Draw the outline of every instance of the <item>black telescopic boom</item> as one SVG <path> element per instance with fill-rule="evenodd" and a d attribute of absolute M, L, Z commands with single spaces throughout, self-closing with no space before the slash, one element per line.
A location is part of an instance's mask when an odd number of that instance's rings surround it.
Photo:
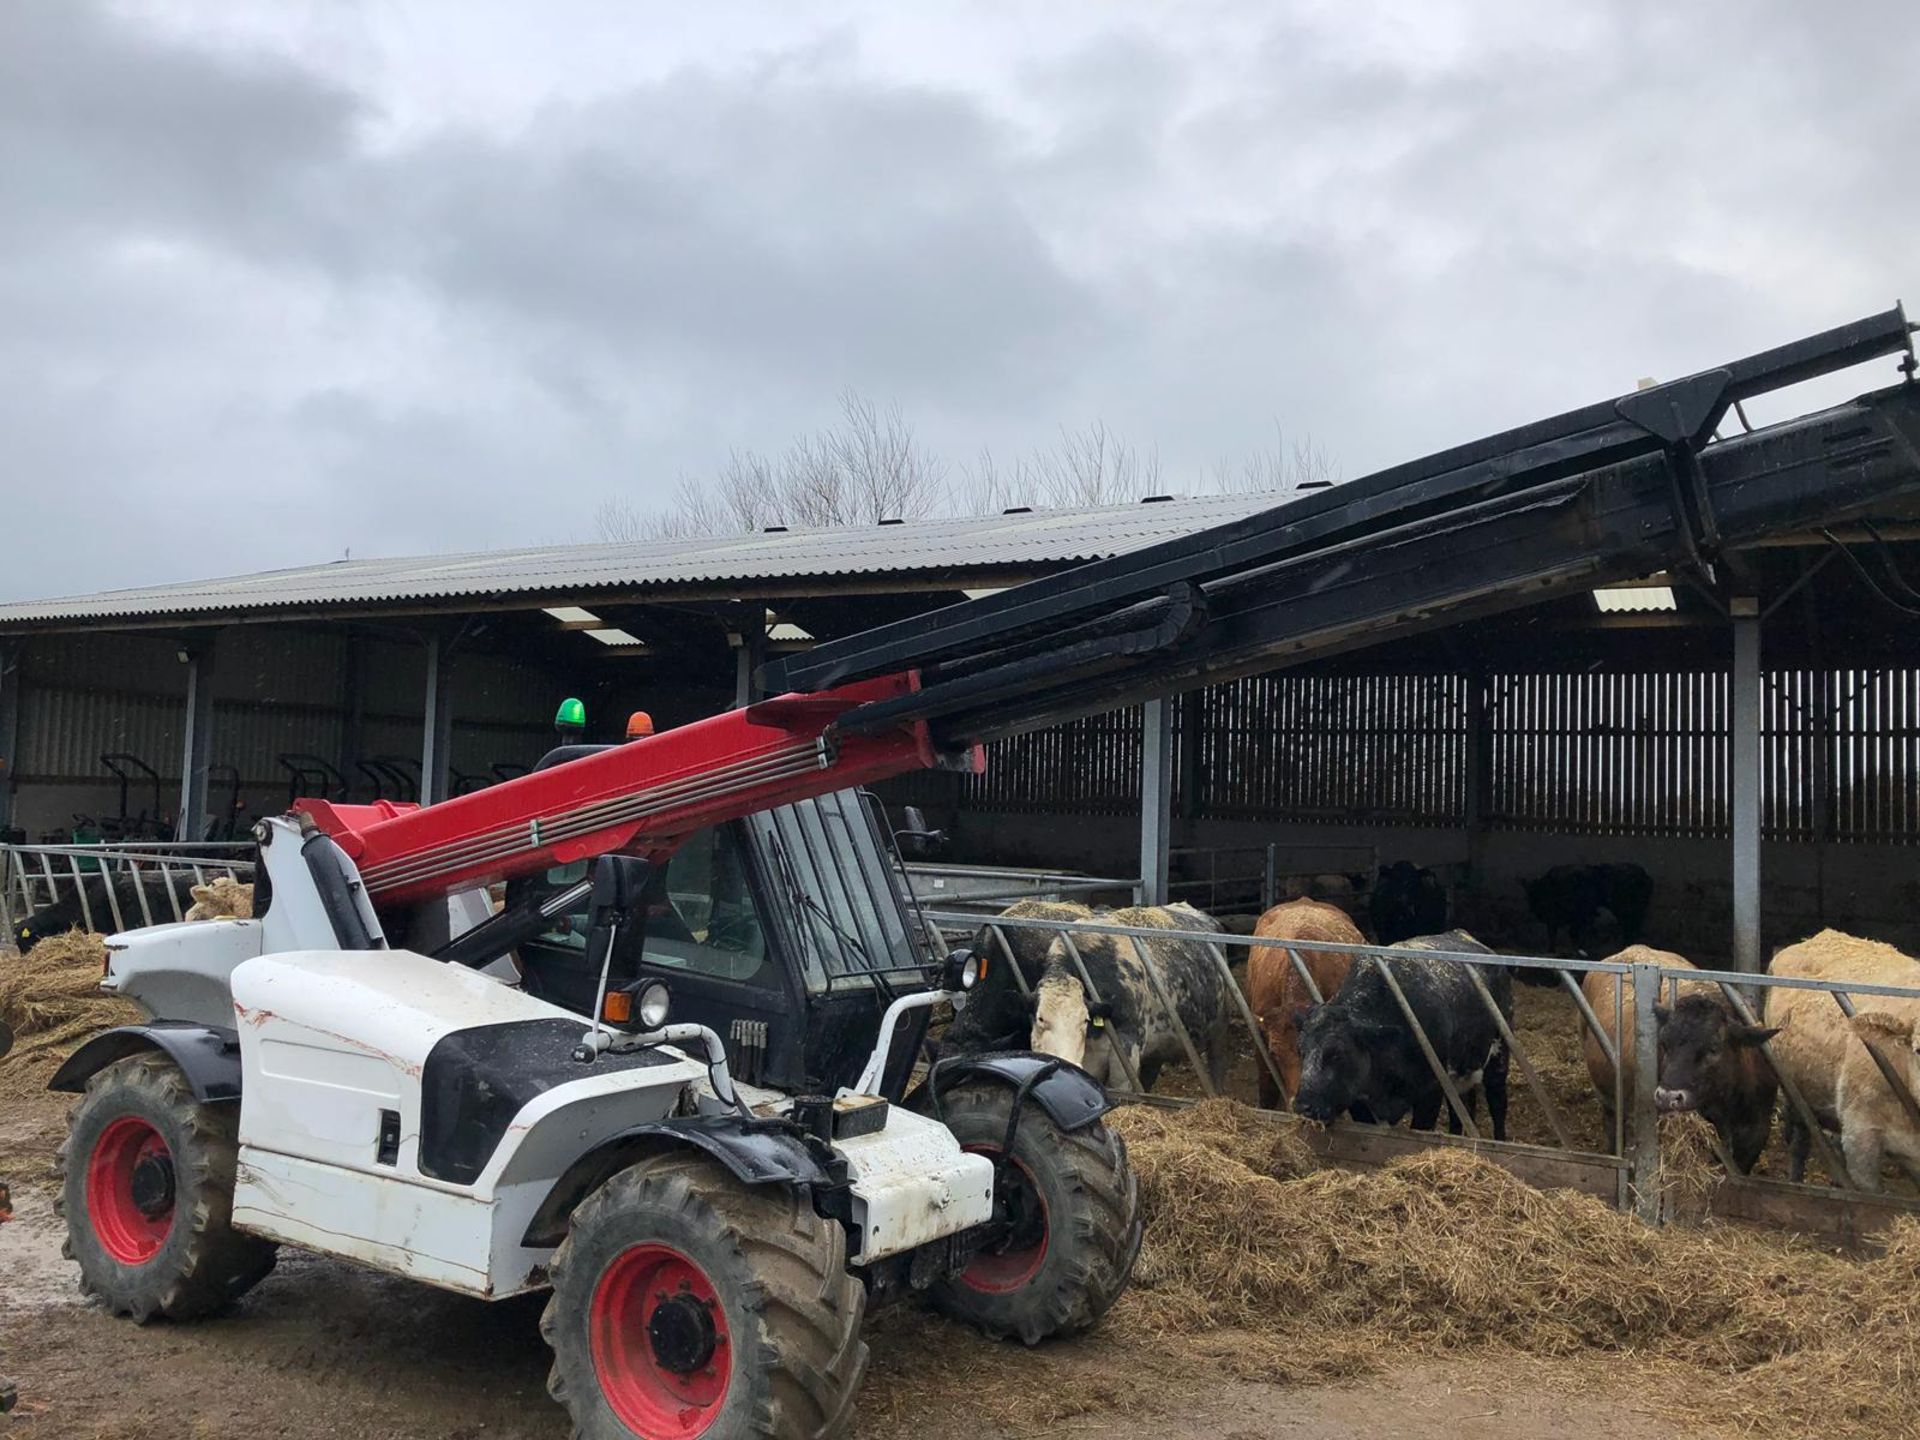
<path fill-rule="evenodd" d="M 760 671 L 763 693 L 818 692 L 859 678 L 941 666 L 982 669 L 986 657 L 1163 597 L 1177 584 L 1212 589 L 1232 577 L 1269 573 L 1271 568 L 1365 538 L 1404 534 L 1412 526 L 1445 517 L 1644 457 L 1682 457 L 1700 452 L 1730 406 L 1745 399 L 1889 354 L 1912 351 L 1912 328 L 1898 305 L 1884 312 L 1678 380 L 1574 410 L 1297 498 L 1253 516 L 819 646 L 804 654 L 771 660 Z"/>

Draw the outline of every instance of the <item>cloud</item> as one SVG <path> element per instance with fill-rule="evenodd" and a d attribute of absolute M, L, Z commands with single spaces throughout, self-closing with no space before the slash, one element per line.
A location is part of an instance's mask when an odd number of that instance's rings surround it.
<path fill-rule="evenodd" d="M 1171 14 L 1147 5 L 1021 13 L 950 7 L 688 12 L 647 31 L 626 6 L 576 0 L 530 21 L 511 11 L 413 9 L 410 34 L 385 11 L 327 7 L 322 31 L 284 11 L 16 0 L 0 9 L 0 433 L 7 436 L 0 596 L 26 596 L 331 558 L 586 538 L 594 503 L 616 491 L 649 503 L 742 445 L 771 448 L 824 420 L 846 385 L 898 402 L 951 457 L 1018 451 L 1096 417 L 1158 450 L 1175 486 L 1287 429 L 1310 432 L 1353 473 L 1881 308 L 1909 279 L 1920 192 L 1899 183 L 1919 109 L 1905 74 L 1920 24 L 1910 6 L 1503 4 L 1272 7 L 1228 0 Z M 215 555 L 201 516 L 224 517 Z"/>

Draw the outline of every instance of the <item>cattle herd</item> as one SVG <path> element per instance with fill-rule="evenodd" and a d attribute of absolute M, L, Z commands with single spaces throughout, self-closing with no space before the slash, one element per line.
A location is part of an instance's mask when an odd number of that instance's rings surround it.
<path fill-rule="evenodd" d="M 1151 1090 L 1166 1064 L 1190 1064 L 1221 1089 L 1237 1034 L 1251 1021 L 1266 1057 L 1255 1065 L 1257 1102 L 1323 1123 L 1342 1117 L 1432 1130 L 1444 1113 L 1453 1132 L 1463 1127 L 1435 1072 L 1441 1070 L 1471 1117 L 1483 1100 L 1494 1138 L 1506 1139 L 1514 980 L 1559 983 L 1554 971 L 1448 959 L 1494 953 L 1450 921 L 1448 892 L 1434 873 L 1403 861 L 1380 868 L 1362 898 L 1353 877 L 1314 877 L 1333 898 L 1291 898 L 1258 916 L 1241 982 L 1219 946 L 1187 936 L 1221 934 L 1222 925 L 1188 904 L 1095 911 L 1076 903 L 1024 901 L 1004 912 L 1007 920 L 1102 923 L 1148 933 L 1138 937 L 1015 926 L 981 928 L 972 945 L 985 962 L 981 979 L 937 1043 L 943 1054 L 1032 1048 L 1076 1063 L 1113 1090 Z M 1920 998 L 1864 997 L 1851 1017 L 1826 992 L 1768 986 L 1760 1024 L 1743 1019 L 1717 984 L 1683 980 L 1657 1009 L 1657 1110 L 1702 1114 L 1735 1168 L 1750 1171 L 1766 1147 L 1778 1107 L 1786 1137 L 1790 1179 L 1802 1179 L 1815 1136 L 1784 1092 L 1790 1083 L 1823 1131 L 1833 1132 L 1854 1185 L 1878 1191 L 1888 1157 L 1920 1168 Z M 1629 863 L 1555 867 L 1524 883 L 1529 910 L 1550 940 L 1584 957 L 1692 970 L 1687 958 L 1639 943 L 1654 888 L 1646 870 Z M 1828 930 L 1777 952 L 1772 975 L 1920 989 L 1920 964 L 1889 945 Z M 1600 1107 L 1611 1123 L 1616 1099 L 1613 1053 L 1634 1055 L 1634 1010 L 1614 973 L 1585 972 L 1579 986 L 1601 1032 L 1584 1031 L 1584 1060 Z M 133 924 L 144 900 L 157 919 L 179 904 L 192 915 L 239 912 L 185 875 L 86 875 L 87 901 L 98 928 L 109 918 L 108 886 Z M 21 951 L 84 921 L 77 891 L 22 921 L 13 938 Z M 1356 912 L 1390 952 L 1375 964 L 1334 946 L 1367 946 Z M 1630 1111 L 1635 1095 L 1631 1062 L 1617 1080 Z"/>
<path fill-rule="evenodd" d="M 1220 947 L 1178 934 L 1127 936 L 986 924 L 973 939 L 983 975 L 938 1044 L 943 1054 L 1028 1047 L 1078 1063 L 1112 1089 L 1150 1089 L 1168 1062 L 1194 1063 L 1221 1089 L 1233 1034 L 1250 1018 L 1266 1055 L 1255 1064 L 1257 1103 L 1322 1123 L 1345 1117 L 1367 1122 L 1462 1130 L 1435 1068 L 1477 1124 L 1482 1097 L 1494 1139 L 1506 1139 L 1514 978 L 1559 981 L 1555 972 L 1454 959 L 1494 953 L 1448 921 L 1447 893 L 1431 873 L 1403 863 L 1383 868 L 1362 911 L 1387 952 L 1371 959 L 1328 947 L 1370 943 L 1347 906 L 1305 897 L 1284 901 L 1258 917 L 1241 981 Z M 1780 1106 L 1792 1179 L 1802 1179 L 1813 1137 L 1781 1083 L 1790 1082 L 1824 1130 L 1836 1133 L 1853 1184 L 1878 1191 L 1886 1158 L 1920 1163 L 1920 1112 L 1884 1078 L 1890 1071 L 1920 1096 L 1920 999 L 1861 996 L 1851 1017 L 1826 992 L 1768 986 L 1759 1024 L 1740 1014 L 1717 983 L 1681 981 L 1657 1004 L 1657 1111 L 1701 1113 L 1736 1169 L 1750 1171 L 1766 1147 Z M 1533 915 L 1581 955 L 1692 971 L 1685 957 L 1638 943 L 1653 886 L 1639 866 L 1557 867 L 1525 885 Z M 1920 989 L 1920 964 L 1886 944 L 1828 930 L 1777 952 L 1773 975 Z M 1585 972 L 1579 987 L 1602 1033 L 1584 1030 L 1584 1058 L 1598 1104 L 1611 1122 L 1617 1086 L 1609 1046 L 1624 1060 L 1620 1094 L 1633 1106 L 1634 1007 L 1615 973 Z M 1053 922 L 1092 921 L 1137 930 L 1219 934 L 1217 921 L 1184 904 L 1097 912 L 1076 903 L 1021 901 L 1001 918 Z"/>

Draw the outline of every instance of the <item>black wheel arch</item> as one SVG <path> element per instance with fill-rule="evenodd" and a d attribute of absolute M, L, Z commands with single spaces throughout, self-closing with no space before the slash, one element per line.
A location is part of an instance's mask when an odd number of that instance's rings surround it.
<path fill-rule="evenodd" d="M 704 1154 L 720 1162 L 741 1183 L 748 1186 L 794 1186 L 809 1189 L 821 1214 L 835 1214 L 837 1207 L 821 1199 L 847 1189 L 846 1163 L 827 1148 L 778 1123 L 752 1123 L 733 1113 L 679 1117 L 637 1125 L 616 1133 L 576 1159 L 553 1185 L 528 1224 L 521 1243 L 532 1248 L 557 1246 L 565 1235 L 572 1212 L 584 1198 L 613 1175 L 646 1157 L 674 1150 Z"/>
<path fill-rule="evenodd" d="M 47 1083 L 49 1091 L 83 1093 L 91 1077 L 108 1066 L 136 1054 L 155 1051 L 163 1053 L 177 1066 L 191 1088 L 195 1100 L 206 1104 L 239 1100 L 241 1092 L 241 1054 L 236 1031 L 196 1023 L 160 1021 L 117 1027 L 93 1036 L 67 1058 Z"/>
<path fill-rule="evenodd" d="M 953 1087 L 966 1082 L 985 1080 L 1010 1086 L 1038 1105 L 1059 1129 L 1072 1133 L 1096 1122 L 1115 1107 L 1102 1086 L 1088 1072 L 1059 1058 L 1025 1050 L 943 1058 L 933 1065 L 925 1085 L 926 1108 L 938 1119 L 942 1096 Z"/>

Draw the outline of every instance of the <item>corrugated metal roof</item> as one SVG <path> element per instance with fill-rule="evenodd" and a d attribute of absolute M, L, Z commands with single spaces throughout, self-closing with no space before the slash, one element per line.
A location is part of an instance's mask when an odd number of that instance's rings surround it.
<path fill-rule="evenodd" d="M 472 596 L 581 594 L 798 578 L 893 574 L 1080 562 L 1098 559 L 1233 520 L 1279 503 L 1275 494 L 1182 497 L 1153 503 L 907 522 L 900 524 L 359 560 L 53 599 L 0 604 L 0 626 L 19 628 L 38 622 L 227 614 L 264 609 L 365 606 Z"/>

